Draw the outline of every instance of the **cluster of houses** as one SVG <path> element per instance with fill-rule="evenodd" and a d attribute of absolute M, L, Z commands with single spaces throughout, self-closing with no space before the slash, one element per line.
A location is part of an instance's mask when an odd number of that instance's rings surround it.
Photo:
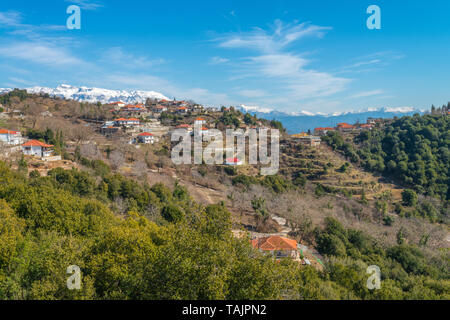
<path fill-rule="evenodd" d="M 347 123 L 338 123 L 336 127 L 321 127 L 315 128 L 314 133 L 317 136 L 325 136 L 328 132 L 332 131 L 336 131 L 344 133 L 354 132 L 358 131 L 367 130 L 371 130 L 378 124 L 383 122 L 383 118 L 370 118 L 369 116 L 366 123 L 357 123 L 353 125 L 351 125 Z"/>
<path fill-rule="evenodd" d="M 321 136 L 326 136 L 328 132 L 337 131 L 343 133 L 349 133 L 361 131 L 366 130 L 370 130 L 378 124 L 383 122 L 383 118 L 368 118 L 366 123 L 361 124 L 357 123 L 353 125 L 346 123 L 338 123 L 336 127 L 319 127 L 315 128 L 313 134 L 309 134 L 304 132 L 297 134 L 292 135 L 291 138 L 300 143 L 306 146 L 315 147 L 320 146 L 321 140 Z"/>
<path fill-rule="evenodd" d="M 197 113 L 203 111 L 203 106 L 186 101 L 168 100 L 161 100 L 155 101 L 150 103 L 149 109 L 154 113 L 159 114 L 163 112 L 166 112 L 180 114 Z"/>
<path fill-rule="evenodd" d="M 0 144 L 15 149 L 20 146 L 21 150 L 24 155 L 34 156 L 43 158 L 47 158 L 53 155 L 53 146 L 37 140 L 29 140 L 25 142 L 25 140 L 22 136 L 21 132 L 4 129 L 0 129 Z"/>

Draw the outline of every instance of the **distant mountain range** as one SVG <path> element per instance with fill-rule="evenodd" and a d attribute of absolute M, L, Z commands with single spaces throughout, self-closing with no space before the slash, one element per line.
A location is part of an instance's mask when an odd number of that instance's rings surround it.
<path fill-rule="evenodd" d="M 344 122 L 351 123 L 362 122 L 366 122 L 368 117 L 381 118 L 387 118 L 400 117 L 417 113 L 423 114 L 423 111 L 409 107 L 391 108 L 387 107 L 378 109 L 369 108 L 364 110 L 344 112 L 337 112 L 332 114 L 314 113 L 303 111 L 292 113 L 281 112 L 266 108 L 261 108 L 254 106 L 247 106 L 243 105 L 236 107 L 239 110 L 253 114 L 261 118 L 280 121 L 290 134 L 309 130 L 318 127 L 334 127 L 337 123 Z M 55 88 L 41 87 L 36 87 L 26 88 L 27 92 L 37 94 L 42 93 L 46 93 L 54 97 L 59 97 L 84 102 L 89 102 L 93 103 L 100 102 L 105 104 L 120 101 L 129 104 L 144 103 L 147 98 L 151 98 L 161 100 L 171 100 L 162 94 L 154 91 L 142 91 L 112 90 L 99 88 L 79 87 L 63 84 Z M 0 94 L 13 90 L 8 88 L 0 88 Z"/>
<path fill-rule="evenodd" d="M 55 88 L 41 87 L 36 87 L 26 88 L 27 92 L 35 94 L 46 93 L 54 97 L 59 97 L 67 99 L 70 99 L 82 102 L 89 102 L 93 103 L 100 102 L 105 104 L 120 101 L 129 104 L 144 103 L 147 98 L 151 98 L 161 100 L 163 99 L 168 100 L 170 99 L 160 93 L 153 91 L 140 91 L 136 90 L 132 91 L 120 90 L 113 90 L 97 88 L 82 87 L 78 87 L 62 84 Z M 0 93 L 7 93 L 13 89 L 8 89 L 0 88 Z"/>
<path fill-rule="evenodd" d="M 276 111 L 269 109 L 261 109 L 257 107 L 242 105 L 236 108 L 243 112 L 247 112 L 260 118 L 271 120 L 276 120 L 280 121 L 290 134 L 298 133 L 303 131 L 312 130 L 317 127 L 335 127 L 338 123 L 345 122 L 351 124 L 358 122 L 365 123 L 369 117 L 378 118 L 386 118 L 401 117 L 415 114 L 416 113 L 423 114 L 424 111 L 408 107 L 393 108 L 387 107 L 377 109 L 373 108 L 358 111 L 338 112 L 331 114 L 313 113 L 305 111 L 301 111 L 297 113 L 288 113 Z"/>

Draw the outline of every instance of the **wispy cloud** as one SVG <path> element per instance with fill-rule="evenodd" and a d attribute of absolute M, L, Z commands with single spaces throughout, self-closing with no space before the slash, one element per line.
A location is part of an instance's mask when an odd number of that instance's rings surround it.
<path fill-rule="evenodd" d="M 375 90 L 369 91 L 364 91 L 350 96 L 350 98 L 358 98 L 374 96 L 384 94 L 385 92 L 383 90 L 379 89 Z"/>
<path fill-rule="evenodd" d="M 80 6 L 81 9 L 88 10 L 96 10 L 105 6 L 101 3 L 96 1 L 84 0 L 65 0 L 65 2 L 66 2 Z"/>
<path fill-rule="evenodd" d="M 278 52 L 295 41 L 308 37 L 323 37 L 326 31 L 330 30 L 332 28 L 313 25 L 305 23 L 300 24 L 296 23 L 285 25 L 279 20 L 276 20 L 273 26 L 271 26 L 271 31 L 267 31 L 260 28 L 254 28 L 253 31 L 234 34 L 230 34 L 214 39 L 219 42 L 219 46 L 223 48 L 243 48 L 266 52 Z"/>
<path fill-rule="evenodd" d="M 390 51 L 382 51 L 363 56 L 356 59 L 356 62 L 338 69 L 336 73 L 366 73 L 380 70 L 390 65 L 397 60 L 404 59 L 405 55 Z"/>
<path fill-rule="evenodd" d="M 22 16 L 23 15 L 19 12 L 15 11 L 9 11 L 5 12 L 0 12 L 0 26 L 7 27 L 14 27 L 21 26 Z"/>
<path fill-rule="evenodd" d="M 303 23 L 283 24 L 280 20 L 276 20 L 269 30 L 258 28 L 248 32 L 242 32 L 215 37 L 219 47 L 229 49 L 247 49 L 256 51 L 256 55 L 242 57 L 239 61 L 233 65 L 235 74 L 234 81 L 245 79 L 247 86 L 246 90 L 258 90 L 250 87 L 255 86 L 271 87 L 270 94 L 256 102 L 262 105 L 269 103 L 278 103 L 284 107 L 292 107 L 297 106 L 304 100 L 328 96 L 343 91 L 351 80 L 336 76 L 328 72 L 314 70 L 311 66 L 311 61 L 305 58 L 305 53 L 299 52 L 295 53 L 288 49 L 294 43 L 307 38 L 321 38 L 332 28 Z"/>
<path fill-rule="evenodd" d="M 17 42 L 9 44 L 0 47 L 0 56 L 7 58 L 17 59 L 25 61 L 53 67 L 66 66 L 77 66 L 85 64 L 85 62 L 73 55 L 65 48 L 56 46 L 52 44 L 44 42 Z"/>
<path fill-rule="evenodd" d="M 151 59 L 145 56 L 139 56 L 131 53 L 125 52 L 123 48 L 119 47 L 114 47 L 106 50 L 103 52 L 101 59 L 102 62 L 114 64 L 123 67 L 131 69 L 140 69 L 149 67 L 161 64 L 165 62 L 165 60 L 160 58 L 161 59 Z"/>
<path fill-rule="evenodd" d="M 210 59 L 209 64 L 214 65 L 224 64 L 230 61 L 229 60 L 229 59 L 221 57 L 215 56 Z"/>

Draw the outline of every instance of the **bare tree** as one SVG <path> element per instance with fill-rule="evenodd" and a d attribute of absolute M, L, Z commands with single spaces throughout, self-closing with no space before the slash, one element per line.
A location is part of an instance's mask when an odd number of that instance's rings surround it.
<path fill-rule="evenodd" d="M 110 161 L 113 168 L 114 169 L 116 170 L 121 167 L 124 163 L 125 158 L 123 154 L 119 151 L 117 150 L 115 150 L 111 152 L 110 157 Z"/>

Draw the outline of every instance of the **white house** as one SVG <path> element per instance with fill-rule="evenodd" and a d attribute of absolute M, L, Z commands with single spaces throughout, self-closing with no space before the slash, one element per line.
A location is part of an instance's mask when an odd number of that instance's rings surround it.
<path fill-rule="evenodd" d="M 53 151 L 53 145 L 49 145 L 37 140 L 31 140 L 22 145 L 22 152 L 26 155 L 36 156 L 43 157 L 48 157 L 52 155 Z"/>
<path fill-rule="evenodd" d="M 128 127 L 139 126 L 140 124 L 140 120 L 135 118 L 126 119 L 124 118 L 120 118 L 115 120 L 114 121 L 117 126 L 124 126 Z"/>
<path fill-rule="evenodd" d="M 206 120 L 202 118 L 196 118 L 195 122 L 194 120 L 194 125 L 206 125 Z"/>
<path fill-rule="evenodd" d="M 159 105 L 158 105 L 151 109 L 153 110 L 152 111 L 155 113 L 159 113 L 166 112 L 168 110 L 167 107 Z"/>
<path fill-rule="evenodd" d="M 177 109 L 177 113 L 182 114 L 187 114 L 188 110 L 188 108 L 184 106 L 182 106 Z"/>
<path fill-rule="evenodd" d="M 121 108 L 125 106 L 125 103 L 124 103 L 120 101 L 116 101 L 118 102 L 114 102 L 109 105 L 112 105 L 113 106 L 115 110 L 119 110 Z"/>
<path fill-rule="evenodd" d="M 137 138 L 139 143 L 149 144 L 153 144 L 154 142 L 154 135 L 151 133 L 145 132 L 140 134 L 139 134 Z"/>
<path fill-rule="evenodd" d="M 10 145 L 18 145 L 23 143 L 23 139 L 21 133 L 17 131 L 13 131 L 5 129 L 0 129 L 0 142 Z"/>
<path fill-rule="evenodd" d="M 238 158 L 227 158 L 225 163 L 226 165 L 230 165 L 239 166 L 243 164 L 243 161 Z"/>
<path fill-rule="evenodd" d="M 186 131 L 190 132 L 192 131 L 192 127 L 190 125 L 186 124 L 181 124 L 175 127 L 177 128 L 174 129 L 179 129 L 188 130 Z"/>

